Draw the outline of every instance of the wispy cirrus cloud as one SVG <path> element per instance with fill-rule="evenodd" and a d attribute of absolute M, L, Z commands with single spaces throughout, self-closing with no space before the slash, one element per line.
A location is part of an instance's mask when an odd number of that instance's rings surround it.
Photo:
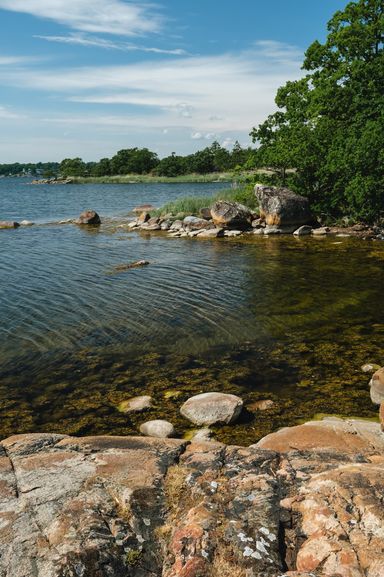
<path fill-rule="evenodd" d="M 16 12 L 26 13 L 37 17 L 51 20 L 76 30 L 95 33 L 106 33 L 127 36 L 133 36 L 159 32 L 162 26 L 163 18 L 155 8 L 153 4 L 139 1 L 125 2 L 121 0 L 76 0 L 0 0 L 0 8 Z"/>
<path fill-rule="evenodd" d="M 191 56 L 162 60 L 155 60 L 116 66 L 92 66 L 67 69 L 14 70 L 0 71 L 0 80 L 6 84 L 49 93 L 56 98 L 81 105 L 90 104 L 104 105 L 113 110 L 113 105 L 126 105 L 125 121 L 159 127 L 186 126 L 191 133 L 209 134 L 232 130 L 249 131 L 254 124 L 264 119 L 274 108 L 273 101 L 277 88 L 289 80 L 300 76 L 300 58 L 296 56 L 299 52 L 286 46 L 266 42 L 261 46 L 239 53 L 232 53 L 210 56 Z"/>
<path fill-rule="evenodd" d="M 151 47 L 125 42 L 120 42 L 93 36 L 87 36 L 83 34 L 72 34 L 65 36 L 39 35 L 34 35 L 34 38 L 42 39 L 50 42 L 54 42 L 72 45 L 84 46 L 100 48 L 110 50 L 117 50 L 125 52 L 138 51 L 149 53 L 177 55 L 186 55 L 186 50 L 178 48 L 172 49 L 166 49 L 155 47 Z"/>
<path fill-rule="evenodd" d="M 0 119 L 7 120 L 12 120 L 24 118 L 24 116 L 18 113 L 14 112 L 10 109 L 7 107 L 0 105 Z"/>

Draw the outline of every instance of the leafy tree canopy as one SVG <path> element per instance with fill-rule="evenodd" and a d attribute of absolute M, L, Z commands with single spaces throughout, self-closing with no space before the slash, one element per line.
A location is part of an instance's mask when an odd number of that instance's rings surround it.
<path fill-rule="evenodd" d="M 384 208 L 384 173 L 383 169 L 384 151 L 384 0 L 360 0 L 348 4 L 344 10 L 336 12 L 328 24 L 328 35 L 325 44 L 316 41 L 306 50 L 303 68 L 307 73 L 302 79 L 288 83 L 279 89 L 275 100 L 279 110 L 268 117 L 264 123 L 252 130 L 251 136 L 259 145 L 256 156 L 256 165 L 269 166 L 275 171 L 275 182 L 287 185 L 309 197 L 313 206 L 320 213 L 333 217 L 348 215 L 356 219 L 361 218 L 373 221 L 379 218 Z"/>

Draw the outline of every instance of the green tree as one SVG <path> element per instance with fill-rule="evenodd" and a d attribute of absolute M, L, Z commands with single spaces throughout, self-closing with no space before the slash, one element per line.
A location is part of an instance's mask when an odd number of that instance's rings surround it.
<path fill-rule="evenodd" d="M 172 177 L 182 175 L 186 173 L 187 166 L 184 157 L 176 155 L 173 151 L 170 156 L 162 158 L 156 168 L 156 173 L 161 176 Z"/>
<path fill-rule="evenodd" d="M 112 174 L 128 174 L 133 173 L 142 174 L 151 172 L 157 165 L 159 161 L 157 155 L 146 148 L 141 149 L 135 148 L 123 149 L 117 152 L 111 159 L 111 168 Z"/>
<path fill-rule="evenodd" d="M 325 44 L 315 41 L 306 51 L 303 69 L 308 72 L 305 77 L 295 82 L 289 82 L 278 90 L 275 100 L 279 110 L 251 132 L 252 139 L 259 144 L 255 161 L 260 166 L 269 166 L 275 170 L 278 182 L 290 184 L 293 188 L 309 197 L 314 208 L 319 212 L 335 217 L 347 215 L 372 221 L 378 219 L 383 208 L 384 198 L 383 156 L 384 140 L 384 55 L 383 51 L 384 31 L 384 0 L 360 0 L 348 4 L 343 11 L 337 11 L 328 24 L 328 35 Z M 292 174 L 287 174 L 287 168 L 296 169 Z"/>
<path fill-rule="evenodd" d="M 84 176 L 86 171 L 86 166 L 82 159 L 77 157 L 78 158 L 69 159 L 69 158 L 62 160 L 59 167 L 59 171 L 61 175 L 66 177 L 69 176 Z"/>

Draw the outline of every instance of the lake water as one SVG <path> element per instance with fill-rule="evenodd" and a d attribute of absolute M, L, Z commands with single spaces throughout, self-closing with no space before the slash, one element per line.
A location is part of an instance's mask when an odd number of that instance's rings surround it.
<path fill-rule="evenodd" d="M 366 362 L 383 363 L 384 312 L 382 302 L 384 243 L 341 238 L 248 237 L 243 239 L 204 240 L 168 237 L 163 233 L 130 232 L 119 226 L 137 204 L 148 203 L 159 206 L 177 197 L 215 194 L 224 184 L 158 184 L 31 186 L 23 179 L 0 179 L 0 220 L 32 220 L 35 226 L 0 231 L 0 436 L 29 431 L 54 431 L 75 434 L 134 434 L 142 420 L 160 417 L 172 420 L 181 436 L 193 428 L 179 416 L 178 408 L 189 395 L 216 389 L 241 395 L 248 407 L 238 425 L 218 428 L 215 435 L 222 441 L 252 443 L 269 431 L 323 414 L 336 414 L 375 417 L 377 410 L 370 402 L 367 384 L 370 377 L 359 368 Z M 117 410 L 119 403 L 136 394 L 151 394 L 156 404 L 145 414 L 127 416 Z M 93 208 L 100 214 L 103 224 L 95 229 L 57 222 L 78 216 L 84 208 Z M 149 266 L 117 273 L 114 267 L 142 259 L 149 260 Z M 275 405 L 266 412 L 256 411 L 251 404 L 260 399 L 272 399 Z"/>

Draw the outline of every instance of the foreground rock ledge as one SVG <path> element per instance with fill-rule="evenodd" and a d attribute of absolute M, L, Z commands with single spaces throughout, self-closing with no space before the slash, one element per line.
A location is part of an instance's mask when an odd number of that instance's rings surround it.
<path fill-rule="evenodd" d="M 382 502 L 384 487 L 384 439 L 379 424 L 360 421 L 327 420 L 283 430 L 248 448 L 209 442 L 189 444 L 183 440 L 134 437 L 98 437 L 76 438 L 52 434 L 35 434 L 14 436 L 1 442 L 0 517 L 0 575 L 5 577 L 154 577 L 202 577 L 207 576 L 259 577 L 306 576 L 381 577 L 384 573 L 384 513 Z"/>

